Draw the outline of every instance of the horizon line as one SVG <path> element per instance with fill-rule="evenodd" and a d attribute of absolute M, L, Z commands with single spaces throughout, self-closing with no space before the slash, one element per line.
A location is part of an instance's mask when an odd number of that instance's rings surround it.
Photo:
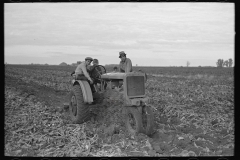
<path fill-rule="evenodd" d="M 7 63 L 7 64 L 5 63 L 4 65 L 25 65 L 32 66 L 30 65 L 41 66 L 76 66 L 78 65 L 66 64 L 68 65 L 53 64 L 46 64 L 48 63 L 42 64 L 33 64 L 35 63 L 31 64 L 11 64 Z M 134 67 L 188 67 L 186 68 L 195 67 L 218 67 L 216 66 L 204 66 L 200 65 L 196 66 L 187 66 L 189 67 L 185 66 L 181 65 L 183 66 L 170 66 L 172 65 L 166 66 L 151 66 L 145 65 L 141 66 L 139 65 L 137 66 L 131 66 Z M 112 66 L 117 65 L 118 67 L 118 64 L 106 64 L 101 66 Z M 229 68 L 231 67 L 226 67 Z"/>

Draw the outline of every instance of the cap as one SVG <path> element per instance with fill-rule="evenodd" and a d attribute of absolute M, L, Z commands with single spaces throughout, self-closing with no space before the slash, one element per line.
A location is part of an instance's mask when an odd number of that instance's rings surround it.
<path fill-rule="evenodd" d="M 85 60 L 89 60 L 93 61 L 94 60 L 90 57 L 86 57 Z"/>
<path fill-rule="evenodd" d="M 124 51 L 120 51 L 122 52 L 119 52 L 119 57 L 120 59 L 122 55 L 123 55 L 127 56 L 126 55 Z"/>
<path fill-rule="evenodd" d="M 99 63 L 98 59 L 93 59 L 93 63 Z"/>

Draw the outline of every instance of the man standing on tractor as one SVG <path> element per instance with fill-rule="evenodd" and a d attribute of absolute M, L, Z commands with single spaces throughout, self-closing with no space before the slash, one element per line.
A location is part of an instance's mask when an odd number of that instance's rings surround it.
<path fill-rule="evenodd" d="M 120 72 L 124 72 L 127 73 L 132 72 L 132 63 L 130 59 L 125 57 L 127 56 L 126 55 L 124 51 L 120 51 L 122 52 L 119 52 L 119 58 L 121 58 L 121 60 L 119 66 L 119 70 Z"/>
<path fill-rule="evenodd" d="M 85 61 L 78 65 L 75 71 L 75 72 L 74 71 L 71 75 L 75 73 L 76 74 L 76 79 L 83 80 L 87 80 L 91 83 L 89 84 L 93 84 L 93 81 L 89 75 L 89 73 L 87 71 L 87 66 L 89 66 L 93 60 L 91 57 L 87 57 L 86 56 Z"/>

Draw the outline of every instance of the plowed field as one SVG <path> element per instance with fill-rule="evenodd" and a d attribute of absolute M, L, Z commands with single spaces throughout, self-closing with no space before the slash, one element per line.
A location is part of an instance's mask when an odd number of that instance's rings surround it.
<path fill-rule="evenodd" d="M 71 124 L 68 115 L 68 109 L 64 109 L 63 103 L 68 102 L 70 89 L 71 91 L 71 78 L 70 74 L 76 67 L 44 66 L 5 65 L 5 123 L 4 127 L 5 135 L 5 156 L 32 156 L 36 157 L 41 156 L 46 157 L 65 156 L 69 157 L 96 156 L 155 156 L 159 157 L 166 156 L 234 156 L 234 132 L 235 128 L 234 117 L 234 72 L 232 68 L 188 68 L 146 67 L 141 69 L 148 74 L 148 80 L 146 84 L 146 94 L 151 100 L 151 106 L 154 110 L 155 126 L 155 133 L 149 137 L 143 134 L 132 136 L 127 133 L 123 122 L 122 113 L 123 104 L 121 97 L 117 92 L 105 95 L 105 100 L 100 104 L 96 106 L 98 110 L 89 121 L 83 124 Z"/>

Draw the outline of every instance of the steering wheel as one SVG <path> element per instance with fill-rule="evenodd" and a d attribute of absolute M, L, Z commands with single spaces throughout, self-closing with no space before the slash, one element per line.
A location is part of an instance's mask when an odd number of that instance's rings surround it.
<path fill-rule="evenodd" d="M 106 70 L 104 66 L 100 65 L 96 65 L 96 67 L 95 65 L 91 72 L 90 76 L 94 79 L 100 80 L 101 76 L 101 75 L 106 73 Z"/>

